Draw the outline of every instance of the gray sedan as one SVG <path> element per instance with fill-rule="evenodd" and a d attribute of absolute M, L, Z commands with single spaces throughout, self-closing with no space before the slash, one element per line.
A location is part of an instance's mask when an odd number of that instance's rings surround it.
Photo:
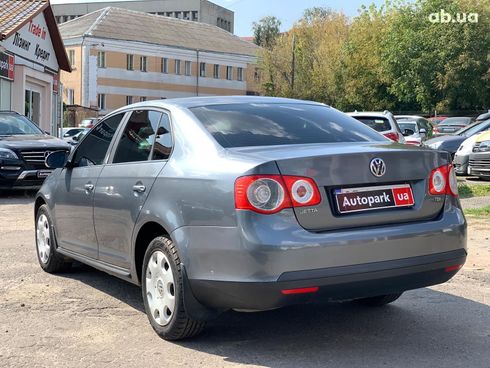
<path fill-rule="evenodd" d="M 448 153 L 394 143 L 358 121 L 326 105 L 296 100 L 244 96 L 197 98 L 142 102 L 119 109 L 104 118 L 81 140 L 68 157 L 62 152 L 54 152 L 46 159 L 48 166 L 58 168 L 45 182 L 35 200 L 36 242 L 40 267 L 51 273 L 67 270 L 72 260 L 77 260 L 141 286 L 145 309 L 152 327 L 163 339 L 174 340 L 192 336 L 202 331 L 206 321 L 227 310 L 256 311 L 319 300 L 350 300 L 367 305 L 384 305 L 395 301 L 404 291 L 445 282 L 456 274 L 466 260 L 466 222 L 459 203 L 456 181 Z"/>

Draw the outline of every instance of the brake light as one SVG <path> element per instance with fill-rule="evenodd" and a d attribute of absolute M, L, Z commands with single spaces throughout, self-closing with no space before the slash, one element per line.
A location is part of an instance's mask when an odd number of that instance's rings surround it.
<path fill-rule="evenodd" d="M 436 126 L 434 127 L 433 128 L 433 133 L 439 133 L 438 127 Z"/>
<path fill-rule="evenodd" d="M 399 137 L 397 133 L 395 132 L 389 132 L 387 133 L 383 133 L 384 136 L 394 141 L 395 142 L 399 142 Z"/>
<path fill-rule="evenodd" d="M 308 293 L 313 293 L 318 291 L 319 289 L 319 287 L 307 287 L 303 288 L 289 289 L 281 290 L 281 293 L 284 295 L 303 294 Z"/>
<path fill-rule="evenodd" d="M 458 196 L 458 192 L 457 181 L 453 166 L 450 164 L 444 165 L 433 170 L 432 171 L 429 178 L 429 193 L 433 195 L 443 195 L 445 194 L 454 196 Z"/>
<path fill-rule="evenodd" d="M 304 177 L 273 175 L 253 175 L 238 178 L 235 183 L 235 208 L 250 210 L 264 214 L 271 214 L 276 213 L 286 208 L 318 205 L 321 201 L 321 195 L 315 182 L 310 178 Z"/>

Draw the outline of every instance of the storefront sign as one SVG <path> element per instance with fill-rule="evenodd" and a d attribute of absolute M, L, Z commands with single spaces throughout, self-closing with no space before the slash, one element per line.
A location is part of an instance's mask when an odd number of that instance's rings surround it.
<path fill-rule="evenodd" d="M 12 80 L 14 79 L 14 56 L 1 52 L 0 53 L 0 77 Z"/>
<path fill-rule="evenodd" d="M 34 17 L 34 18 L 8 38 L 0 43 L 4 47 L 11 52 L 22 57 L 35 62 L 56 71 L 59 69 L 55 52 L 51 40 L 45 19 L 42 13 Z"/>
<path fill-rule="evenodd" d="M 59 88 L 59 74 L 54 74 L 53 77 L 53 93 L 58 94 Z"/>

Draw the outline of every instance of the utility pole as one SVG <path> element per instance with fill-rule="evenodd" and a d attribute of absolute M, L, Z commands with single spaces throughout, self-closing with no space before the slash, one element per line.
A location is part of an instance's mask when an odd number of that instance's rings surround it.
<path fill-rule="evenodd" d="M 291 89 L 294 95 L 295 74 L 295 36 L 293 33 L 292 44 L 292 66 L 291 85 Z"/>

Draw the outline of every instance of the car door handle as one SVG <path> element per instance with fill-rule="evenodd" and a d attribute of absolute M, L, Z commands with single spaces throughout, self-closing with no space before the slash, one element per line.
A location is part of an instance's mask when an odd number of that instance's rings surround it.
<path fill-rule="evenodd" d="M 146 191 L 146 187 L 143 185 L 134 185 L 133 187 L 133 191 L 138 193 L 142 193 Z"/>
<path fill-rule="evenodd" d="M 89 192 L 93 191 L 94 187 L 94 185 L 89 183 L 88 183 L 84 185 L 85 190 Z"/>

